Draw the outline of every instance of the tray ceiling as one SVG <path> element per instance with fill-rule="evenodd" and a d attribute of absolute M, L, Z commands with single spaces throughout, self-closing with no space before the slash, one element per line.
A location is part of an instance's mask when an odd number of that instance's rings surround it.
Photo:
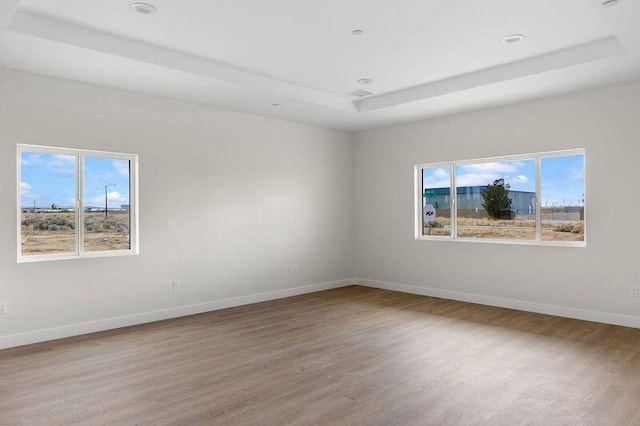
<path fill-rule="evenodd" d="M 601 1 L 565 0 L 561 2 L 546 0 L 515 2 L 511 0 L 464 1 L 382 0 L 301 1 L 297 0 L 214 0 L 150 1 L 158 10 L 154 15 L 136 13 L 125 0 L 0 0 L 0 66 L 18 69 L 134 91 L 352 131 L 608 85 L 640 78 L 640 12 L 640 1 L 621 0 L 613 7 L 604 7 Z M 521 33 L 525 39 L 515 43 L 503 43 L 504 36 Z M 358 97 L 350 93 L 363 89 L 374 94 Z M 367 84 L 357 82 L 364 77 L 373 80 Z"/>

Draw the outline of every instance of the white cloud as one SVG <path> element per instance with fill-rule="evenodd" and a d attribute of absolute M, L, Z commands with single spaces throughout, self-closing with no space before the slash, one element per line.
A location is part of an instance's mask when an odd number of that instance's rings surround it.
<path fill-rule="evenodd" d="M 56 161 L 62 163 L 71 164 L 75 164 L 76 159 L 75 156 L 67 155 L 57 154 L 52 156 L 55 162 Z"/>
<path fill-rule="evenodd" d="M 457 186 L 483 186 L 488 184 L 492 184 L 496 180 L 502 178 L 501 174 L 495 173 L 468 173 L 470 174 L 459 175 L 456 180 Z"/>
<path fill-rule="evenodd" d="M 444 168 L 436 168 L 430 176 L 425 177 L 424 182 L 424 189 L 450 187 L 450 173 L 448 169 Z"/>
<path fill-rule="evenodd" d="M 63 175 L 67 176 L 76 174 L 75 173 L 76 160 L 75 156 L 63 155 L 52 155 L 50 160 L 47 165 L 52 169 L 55 174 L 59 175 Z"/>
<path fill-rule="evenodd" d="M 75 173 L 75 169 L 76 157 L 71 155 L 55 154 L 48 154 L 34 153 L 28 152 L 30 153 L 24 153 L 21 159 L 21 166 L 41 166 L 44 168 L 50 168 L 55 174 L 67 175 Z"/>
<path fill-rule="evenodd" d="M 462 171 L 472 173 L 511 173 L 515 172 L 522 166 L 522 162 L 493 162 L 489 163 L 485 163 L 465 165 L 459 166 Z"/>
<path fill-rule="evenodd" d="M 116 191 L 107 193 L 107 198 L 108 202 L 110 205 L 112 204 L 117 207 L 121 204 L 129 204 L 129 199 L 128 194 L 122 194 Z M 103 195 L 94 197 L 89 200 L 92 206 L 104 206 L 105 199 Z"/>
<path fill-rule="evenodd" d="M 424 189 L 435 188 L 440 188 L 449 187 L 450 185 L 450 180 L 449 178 L 443 179 L 436 179 L 433 177 L 431 177 L 424 180 Z"/>
<path fill-rule="evenodd" d="M 113 167 L 116 172 L 122 176 L 127 177 L 128 179 L 130 172 L 129 166 L 129 162 L 128 160 L 124 160 L 114 159 L 112 162 Z"/>
<path fill-rule="evenodd" d="M 484 186 L 493 183 L 495 180 L 506 177 L 504 175 L 497 173 L 469 173 L 465 174 L 459 174 L 456 179 L 456 184 L 461 187 L 468 186 Z M 425 179 L 424 184 L 425 189 L 448 187 L 450 186 L 450 180 L 448 176 L 444 179 L 437 179 L 433 177 Z"/>
<path fill-rule="evenodd" d="M 527 176 L 521 174 L 511 178 L 511 174 L 514 173 L 526 165 L 520 161 L 507 161 L 505 162 L 492 162 L 476 164 L 472 164 L 459 166 L 459 172 L 456 181 L 459 186 L 482 186 L 490 184 L 499 179 L 504 179 L 506 183 L 517 183 L 521 184 L 529 182 Z"/>
<path fill-rule="evenodd" d="M 27 200 L 32 200 L 37 197 L 35 196 L 37 195 L 32 192 L 33 187 L 29 184 L 26 182 L 20 182 L 20 195 L 23 202 Z"/>
<path fill-rule="evenodd" d="M 26 152 L 22 154 L 21 161 L 21 165 L 24 166 L 28 166 L 38 164 L 41 162 L 41 155 L 36 153 L 30 153 Z"/>
<path fill-rule="evenodd" d="M 434 170 L 433 175 L 434 177 L 442 179 L 443 178 L 449 178 L 449 172 L 447 169 L 441 168 L 439 168 Z"/>
<path fill-rule="evenodd" d="M 527 164 L 520 161 L 507 161 L 505 162 L 490 162 L 486 163 L 462 165 L 457 167 L 457 172 L 456 183 L 459 187 L 472 186 L 485 186 L 493 183 L 499 179 L 504 179 L 505 183 L 522 184 L 529 183 L 529 178 L 523 174 L 515 174 Z M 449 170 L 445 168 L 439 168 L 434 170 L 431 176 L 424 179 L 424 189 L 445 187 L 449 187 L 450 183 L 449 174 Z"/>

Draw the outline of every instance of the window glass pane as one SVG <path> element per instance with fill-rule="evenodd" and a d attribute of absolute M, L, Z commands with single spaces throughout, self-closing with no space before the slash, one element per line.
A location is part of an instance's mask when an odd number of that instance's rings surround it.
<path fill-rule="evenodd" d="M 549 157 L 541 159 L 541 210 L 542 240 L 549 241 L 584 241 L 584 155 L 580 155 Z"/>
<path fill-rule="evenodd" d="M 450 171 L 449 167 L 431 167 L 422 169 L 422 235 L 428 235 L 451 236 L 451 188 L 450 184 L 451 180 Z"/>
<path fill-rule="evenodd" d="M 20 174 L 21 178 L 20 187 L 21 211 L 21 256 L 67 253 L 72 253 L 76 251 L 76 157 L 71 155 L 62 155 L 22 151 L 20 158 Z"/>
<path fill-rule="evenodd" d="M 535 160 L 508 161 L 481 163 L 456 166 L 457 222 L 457 236 L 467 238 L 495 238 L 502 239 L 535 240 L 536 236 L 535 217 L 536 196 L 535 191 Z"/>
<path fill-rule="evenodd" d="M 84 193 L 83 197 L 84 213 L 84 251 L 91 252 L 95 251 L 128 250 L 130 246 L 130 160 L 84 156 Z"/>

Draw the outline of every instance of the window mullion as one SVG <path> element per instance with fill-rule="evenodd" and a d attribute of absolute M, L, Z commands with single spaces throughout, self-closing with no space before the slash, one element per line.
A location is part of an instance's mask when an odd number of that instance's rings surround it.
<path fill-rule="evenodd" d="M 535 160 L 535 164 L 536 172 L 535 170 L 536 182 L 536 204 L 535 208 L 536 226 L 536 241 L 542 241 L 541 212 L 541 158 L 539 155 Z"/>
<path fill-rule="evenodd" d="M 83 155 L 79 154 L 77 156 L 77 177 L 76 210 L 76 237 L 77 255 L 80 256 L 84 253 L 84 238 L 83 234 L 84 226 L 84 216 L 83 212 L 84 208 L 83 204 L 84 184 L 83 175 L 84 177 L 84 159 Z"/>
<path fill-rule="evenodd" d="M 415 205 L 415 235 L 417 239 L 423 236 L 424 225 L 423 224 L 423 194 L 423 168 L 416 166 L 414 169 L 414 182 L 416 194 Z"/>
<path fill-rule="evenodd" d="M 138 180 L 137 161 L 132 158 L 129 159 L 130 173 L 130 180 L 129 184 L 130 202 L 129 222 L 130 226 L 129 235 L 129 250 L 136 252 L 138 251 L 138 239 L 137 237 L 138 223 L 137 219 L 138 215 L 138 201 L 137 184 Z"/>
<path fill-rule="evenodd" d="M 450 168 L 450 172 L 451 180 L 450 178 L 451 192 L 450 214 L 451 226 L 451 238 L 456 240 L 457 236 L 457 200 L 456 177 L 456 167 L 455 163 L 451 163 Z"/>
<path fill-rule="evenodd" d="M 419 209 L 420 225 L 419 223 L 420 234 L 424 235 L 425 220 L 424 219 L 424 208 L 426 201 L 424 197 L 424 171 L 422 168 L 420 171 L 420 198 Z"/>

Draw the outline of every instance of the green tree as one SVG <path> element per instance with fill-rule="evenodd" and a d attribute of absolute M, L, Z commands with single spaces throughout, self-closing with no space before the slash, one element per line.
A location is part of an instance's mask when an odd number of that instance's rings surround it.
<path fill-rule="evenodd" d="M 508 219 L 511 217 L 510 213 L 512 200 L 508 198 L 509 190 L 509 184 L 505 184 L 504 178 L 494 180 L 493 184 L 488 185 L 486 189 L 481 192 L 484 202 L 482 205 L 485 209 L 490 217 L 497 219 L 505 218 Z"/>

